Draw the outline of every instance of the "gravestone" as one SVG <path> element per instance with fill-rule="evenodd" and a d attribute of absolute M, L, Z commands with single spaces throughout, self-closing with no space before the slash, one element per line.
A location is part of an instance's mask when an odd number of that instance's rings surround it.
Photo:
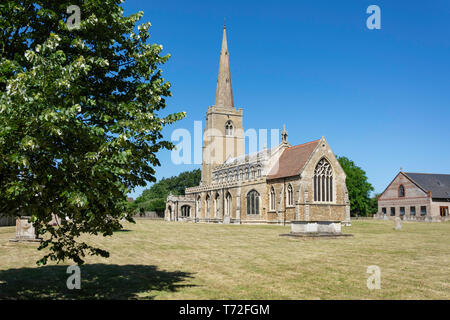
<path fill-rule="evenodd" d="M 14 242 L 25 241 L 37 242 L 41 241 L 41 238 L 37 238 L 35 229 L 33 225 L 29 220 L 30 216 L 21 216 L 16 219 L 16 232 L 15 237 L 16 238 L 9 240 Z"/>
<path fill-rule="evenodd" d="M 402 223 L 400 218 L 399 217 L 395 217 L 394 222 L 395 228 L 394 226 L 395 230 L 401 230 L 402 226 Z"/>

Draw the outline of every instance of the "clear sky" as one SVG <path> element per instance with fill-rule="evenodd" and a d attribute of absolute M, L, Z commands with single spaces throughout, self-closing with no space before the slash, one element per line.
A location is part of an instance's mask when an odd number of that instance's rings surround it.
<path fill-rule="evenodd" d="M 163 130 L 168 139 L 176 128 L 185 128 L 193 132 L 194 121 L 205 121 L 206 108 L 214 104 L 223 22 L 226 17 L 228 44 L 235 106 L 244 109 L 244 128 L 281 128 L 284 123 L 289 133 L 289 142 L 294 145 L 325 137 L 336 155 L 348 157 L 365 170 L 376 192 L 381 192 L 400 170 L 415 172 L 450 173 L 450 0 L 418 1 L 345 0 L 271 1 L 210 1 L 160 1 L 126 0 L 124 4 L 125 14 L 144 10 L 144 21 L 151 21 L 151 41 L 164 46 L 164 52 L 173 55 L 163 69 L 164 78 L 172 84 L 173 97 L 168 99 L 167 112 L 187 111 L 187 118 Z M 157 178 L 174 176 L 183 171 L 199 168 L 199 165 L 174 165 L 168 150 L 159 153 L 162 165 L 157 170 Z M 381 30 L 370 30 L 366 27 L 367 7 L 374 4 L 381 8 Z M 142 193 L 143 188 L 136 188 L 130 195 L 135 198 Z"/>

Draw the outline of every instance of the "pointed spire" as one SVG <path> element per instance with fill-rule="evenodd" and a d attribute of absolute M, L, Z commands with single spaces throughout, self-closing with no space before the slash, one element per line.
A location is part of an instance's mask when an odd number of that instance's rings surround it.
<path fill-rule="evenodd" d="M 283 125 L 283 129 L 281 134 L 282 142 L 284 143 L 288 143 L 288 133 L 286 129 L 284 123 Z"/>
<path fill-rule="evenodd" d="M 229 55 L 227 45 L 226 28 L 224 23 L 222 46 L 220 57 L 219 72 L 218 76 L 216 93 L 215 102 L 215 106 L 219 106 L 223 107 L 234 108 L 234 107 L 231 78 L 229 60 Z"/>

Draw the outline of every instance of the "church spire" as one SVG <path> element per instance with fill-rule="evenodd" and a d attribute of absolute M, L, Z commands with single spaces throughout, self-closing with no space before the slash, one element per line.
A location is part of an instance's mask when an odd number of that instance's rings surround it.
<path fill-rule="evenodd" d="M 288 143 L 288 133 L 286 129 L 284 123 L 283 125 L 283 129 L 281 134 L 282 142 L 283 143 Z"/>
<path fill-rule="evenodd" d="M 230 69 L 229 60 L 229 55 L 227 45 L 226 28 L 224 23 L 223 34 L 222 47 L 220 55 L 219 74 L 218 74 L 216 94 L 215 101 L 215 106 L 234 108 L 233 96 L 232 89 Z"/>

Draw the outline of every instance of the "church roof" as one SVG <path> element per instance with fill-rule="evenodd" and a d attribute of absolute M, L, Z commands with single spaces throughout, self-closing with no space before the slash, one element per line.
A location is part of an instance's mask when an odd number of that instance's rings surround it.
<path fill-rule="evenodd" d="M 450 198 L 450 174 L 437 174 L 417 173 L 413 173 L 403 172 L 404 176 L 405 175 L 425 191 L 431 192 L 433 198 Z"/>
<path fill-rule="evenodd" d="M 294 176 L 300 174 L 303 168 L 308 161 L 311 155 L 321 139 L 317 140 L 287 148 L 284 151 L 281 155 L 278 164 L 272 170 L 267 179 L 275 179 L 289 177 Z"/>
<path fill-rule="evenodd" d="M 241 155 L 236 157 L 231 157 L 227 159 L 224 163 L 224 165 L 236 164 L 245 163 L 243 162 L 253 163 L 258 161 L 258 159 L 263 159 L 265 155 L 270 155 L 275 152 L 273 151 L 277 148 L 274 148 L 270 149 L 264 149 L 253 153 Z"/>

